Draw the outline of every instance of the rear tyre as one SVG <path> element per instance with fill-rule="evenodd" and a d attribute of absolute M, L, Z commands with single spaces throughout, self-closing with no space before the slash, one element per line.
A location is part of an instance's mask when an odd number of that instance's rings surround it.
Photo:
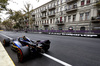
<path fill-rule="evenodd" d="M 47 52 L 50 47 L 50 45 L 44 47 L 45 52 Z"/>
<path fill-rule="evenodd" d="M 18 60 L 19 62 L 23 62 L 27 59 L 30 54 L 30 52 L 29 47 L 25 46 L 24 46 L 20 48 L 18 48 L 18 50 L 17 54 Z"/>
<path fill-rule="evenodd" d="M 3 40 L 3 45 L 5 46 L 9 46 L 10 44 L 10 39 L 8 38 Z"/>

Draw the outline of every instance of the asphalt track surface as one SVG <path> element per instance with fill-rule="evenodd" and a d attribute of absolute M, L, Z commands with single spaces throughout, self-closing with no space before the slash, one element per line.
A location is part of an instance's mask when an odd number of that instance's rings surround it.
<path fill-rule="evenodd" d="M 0 40 L 1 42 L 4 38 L 8 38 L 6 37 L 7 36 L 13 38 L 24 36 L 24 35 L 28 37 L 33 40 L 44 40 L 49 39 L 51 41 L 51 45 L 49 50 L 46 54 L 52 57 L 57 59 L 58 60 L 62 61 L 69 64 L 69 65 L 76 66 L 100 66 L 100 39 L 98 38 L 94 38 L 78 37 L 62 36 L 53 35 L 39 34 L 35 34 L 23 33 L 13 32 L 1 31 L 0 34 Z M 5 47 L 5 48 L 12 59 L 16 66 L 65 66 L 59 62 L 58 62 L 54 60 L 49 57 L 42 55 L 38 56 L 34 58 L 31 58 L 26 61 L 23 63 L 18 62 L 17 56 L 15 51 L 14 53 L 11 49 L 11 47 Z M 7 35 L 5 36 L 3 35 Z"/>

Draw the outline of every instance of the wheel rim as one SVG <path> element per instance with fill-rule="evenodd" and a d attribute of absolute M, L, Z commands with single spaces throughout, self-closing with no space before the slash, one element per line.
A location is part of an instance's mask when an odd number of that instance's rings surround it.
<path fill-rule="evenodd" d="M 21 63 L 23 60 L 23 55 L 21 49 L 19 47 L 18 52 L 18 59 Z"/>

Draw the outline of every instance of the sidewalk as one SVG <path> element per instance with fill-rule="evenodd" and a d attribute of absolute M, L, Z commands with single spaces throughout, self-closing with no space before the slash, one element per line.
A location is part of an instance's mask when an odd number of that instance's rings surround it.
<path fill-rule="evenodd" d="M 0 41 L 0 66 L 15 66 L 15 65 L 10 57 L 1 43 Z"/>

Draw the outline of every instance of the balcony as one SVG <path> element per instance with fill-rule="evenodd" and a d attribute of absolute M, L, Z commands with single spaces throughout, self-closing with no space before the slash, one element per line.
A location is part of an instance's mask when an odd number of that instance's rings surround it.
<path fill-rule="evenodd" d="M 32 14 L 32 17 L 35 17 L 35 14 Z"/>
<path fill-rule="evenodd" d="M 32 18 L 32 21 L 35 21 L 35 18 Z"/>
<path fill-rule="evenodd" d="M 55 15 L 55 13 L 52 13 L 47 16 L 51 17 L 54 17 Z"/>
<path fill-rule="evenodd" d="M 76 7 L 71 8 L 66 10 L 67 13 L 71 12 L 75 12 L 79 9 Z"/>
<path fill-rule="evenodd" d="M 41 10 L 41 13 L 45 13 L 47 10 L 48 9 L 45 9 Z"/>
<path fill-rule="evenodd" d="M 100 23 L 100 17 L 92 17 L 91 20 L 92 23 Z"/>
<path fill-rule="evenodd" d="M 68 0 L 67 3 L 68 4 L 78 1 L 79 0 Z"/>
<path fill-rule="evenodd" d="M 38 27 L 40 25 L 34 24 L 35 27 Z"/>
<path fill-rule="evenodd" d="M 42 19 L 46 19 L 46 16 L 41 16 Z"/>
<path fill-rule="evenodd" d="M 49 26 L 49 24 L 47 23 L 41 23 L 45 26 Z"/>
<path fill-rule="evenodd" d="M 53 6 L 48 8 L 49 10 L 53 10 L 57 7 Z"/>
<path fill-rule="evenodd" d="M 57 20 L 56 23 L 58 25 L 64 25 L 65 24 L 64 21 L 61 21 Z"/>

